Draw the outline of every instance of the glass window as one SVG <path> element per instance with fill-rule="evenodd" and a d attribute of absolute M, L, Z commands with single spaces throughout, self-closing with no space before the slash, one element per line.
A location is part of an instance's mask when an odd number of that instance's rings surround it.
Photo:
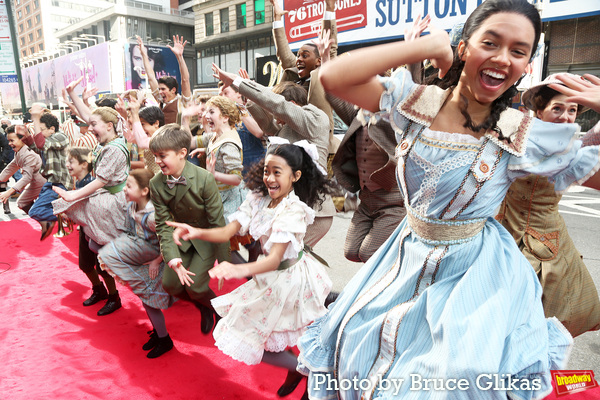
<path fill-rule="evenodd" d="M 30 12 L 30 6 L 28 5 L 26 5 L 25 10 L 26 10 L 26 14 L 29 14 Z"/>
<path fill-rule="evenodd" d="M 28 37 L 29 37 L 29 41 L 32 42 L 33 40 L 33 33 L 30 33 Z"/>
<path fill-rule="evenodd" d="M 243 3 L 241 4 L 237 4 L 236 7 L 236 27 L 237 29 L 241 29 L 246 27 L 246 5 L 247 4 Z"/>
<path fill-rule="evenodd" d="M 22 18 L 22 12 L 20 9 L 18 12 L 18 17 L 21 18 Z"/>
<path fill-rule="evenodd" d="M 39 6 L 39 0 L 34 0 L 34 7 L 36 10 Z"/>
<path fill-rule="evenodd" d="M 42 29 L 38 29 L 37 32 L 37 37 L 40 38 L 42 37 Z"/>
<path fill-rule="evenodd" d="M 214 33 L 213 19 L 213 15 L 212 12 L 210 13 L 206 13 L 205 16 L 205 36 L 212 36 Z"/>
<path fill-rule="evenodd" d="M 30 55 L 35 53 L 35 48 L 34 47 L 30 47 Z"/>
<path fill-rule="evenodd" d="M 40 22 L 40 14 L 37 14 L 35 17 L 36 24 L 39 24 Z"/>
<path fill-rule="evenodd" d="M 38 45 L 39 51 L 43 51 L 44 49 L 44 47 L 42 43 L 41 43 Z"/>
<path fill-rule="evenodd" d="M 27 22 L 27 27 L 28 29 L 31 28 L 32 25 L 31 20 L 32 19 L 28 19 Z"/>
<path fill-rule="evenodd" d="M 227 32 L 229 32 L 229 8 L 225 8 L 220 10 L 220 21 L 221 31 L 222 33 Z"/>
<path fill-rule="evenodd" d="M 265 1 L 263 0 L 254 0 L 255 21 L 255 25 L 264 24 L 265 22 Z"/>
<path fill-rule="evenodd" d="M 23 24 L 19 24 L 19 31 L 20 33 L 23 32 Z"/>
<path fill-rule="evenodd" d="M 23 37 L 20 38 L 21 46 L 24 46 L 25 44 L 25 38 Z"/>

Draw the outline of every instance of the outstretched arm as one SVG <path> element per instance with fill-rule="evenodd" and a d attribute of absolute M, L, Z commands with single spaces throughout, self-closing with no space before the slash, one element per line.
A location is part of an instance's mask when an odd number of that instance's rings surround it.
<path fill-rule="evenodd" d="M 440 69 L 440 76 L 444 75 L 449 69 L 452 63 L 453 55 L 448 34 L 444 31 L 432 28 L 431 34 L 409 42 L 403 41 L 366 48 L 351 52 L 342 57 L 338 57 L 321 67 L 320 79 L 326 91 L 330 91 L 335 95 L 372 112 L 379 111 L 379 100 L 384 89 L 376 77 L 388 69 L 400 65 L 416 63 L 426 59 L 431 59 L 434 66 Z"/>
<path fill-rule="evenodd" d="M 278 0 L 270 0 L 273 7 L 273 34 L 277 57 L 280 62 L 283 69 L 291 68 L 295 66 L 296 58 L 294 54 L 291 50 L 284 31 L 283 19 L 284 15 L 288 14 L 288 11 L 284 11 L 279 5 Z"/>
<path fill-rule="evenodd" d="M 181 93 L 183 97 L 187 99 L 191 99 L 192 94 L 190 84 L 190 75 L 186 64 L 183 55 L 184 49 L 187 42 L 183 38 L 178 35 L 174 35 L 173 38 L 174 46 L 168 46 L 175 55 L 178 61 L 180 71 L 181 79 Z"/>
<path fill-rule="evenodd" d="M 137 44 L 140 50 L 142 57 L 144 67 L 150 88 L 153 93 L 158 90 L 158 82 L 154 71 L 149 59 L 147 49 L 143 43 L 142 39 L 138 36 L 136 36 Z M 157 101 L 161 101 L 158 98 Z"/>
<path fill-rule="evenodd" d="M 90 109 L 83 101 L 80 97 L 73 93 L 75 88 L 81 83 L 84 77 L 82 76 L 77 80 L 73 81 L 66 86 L 65 90 L 67 94 L 68 94 L 72 101 L 78 113 L 85 122 L 89 125 L 89 119 L 92 113 Z"/>
<path fill-rule="evenodd" d="M 209 229 L 195 228 L 187 224 L 170 221 L 166 221 L 166 224 L 174 228 L 173 235 L 173 240 L 177 245 L 181 245 L 181 240 L 188 241 L 188 240 L 197 239 L 214 243 L 222 243 L 226 242 L 238 232 L 241 227 L 240 223 L 237 221 L 233 221 L 226 226 Z"/>

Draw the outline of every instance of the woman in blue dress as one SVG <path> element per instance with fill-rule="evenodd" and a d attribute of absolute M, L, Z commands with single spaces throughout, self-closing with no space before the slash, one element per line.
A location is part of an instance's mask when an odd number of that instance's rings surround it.
<path fill-rule="evenodd" d="M 464 25 L 461 41 L 453 54 L 447 33 L 436 29 L 419 39 L 363 49 L 324 65 L 320 77 L 326 90 L 390 121 L 396 132 L 398 165 L 397 174 L 408 215 L 387 241 L 347 285 L 327 314 L 311 325 L 299 343 L 299 370 L 308 375 L 310 399 L 415 399 L 521 399 L 542 398 L 551 391 L 550 370 L 564 368 L 573 339 L 557 319 L 545 319 L 541 301 L 541 288 L 537 277 L 507 231 L 492 218 L 512 181 L 530 173 L 549 176 L 559 192 L 576 183 L 598 187 L 599 147 L 584 147 L 574 138 L 578 125 L 544 123 L 509 107 L 541 33 L 541 22 L 537 10 L 524 0 L 487 0 L 472 13 Z M 428 58 L 441 72 L 437 85 L 415 85 L 406 69 L 399 69 L 390 79 L 375 76 L 397 65 L 416 63 Z"/>

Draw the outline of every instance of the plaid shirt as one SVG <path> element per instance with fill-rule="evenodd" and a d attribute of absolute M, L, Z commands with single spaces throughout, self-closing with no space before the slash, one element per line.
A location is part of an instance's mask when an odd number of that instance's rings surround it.
<path fill-rule="evenodd" d="M 63 133 L 59 131 L 44 140 L 45 142 L 42 148 L 37 148 L 41 156 L 44 163 L 41 173 L 47 180 L 50 183 L 63 184 L 66 188 L 70 187 L 72 181 L 66 168 L 67 150 L 69 143 L 68 137 Z M 37 147 L 35 141 L 33 141 L 33 148 Z"/>

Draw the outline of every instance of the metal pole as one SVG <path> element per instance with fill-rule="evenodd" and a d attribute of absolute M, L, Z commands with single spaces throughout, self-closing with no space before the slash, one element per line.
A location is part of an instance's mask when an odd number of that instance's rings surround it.
<path fill-rule="evenodd" d="M 20 65 L 19 48 L 17 38 L 16 30 L 14 22 L 11 1 L 13 0 L 7 0 L 5 1 L 8 19 L 8 22 L 11 34 L 11 39 L 12 43 L 15 66 L 19 88 L 22 111 L 23 115 L 27 111 L 24 88 L 23 83 L 21 70 Z"/>

